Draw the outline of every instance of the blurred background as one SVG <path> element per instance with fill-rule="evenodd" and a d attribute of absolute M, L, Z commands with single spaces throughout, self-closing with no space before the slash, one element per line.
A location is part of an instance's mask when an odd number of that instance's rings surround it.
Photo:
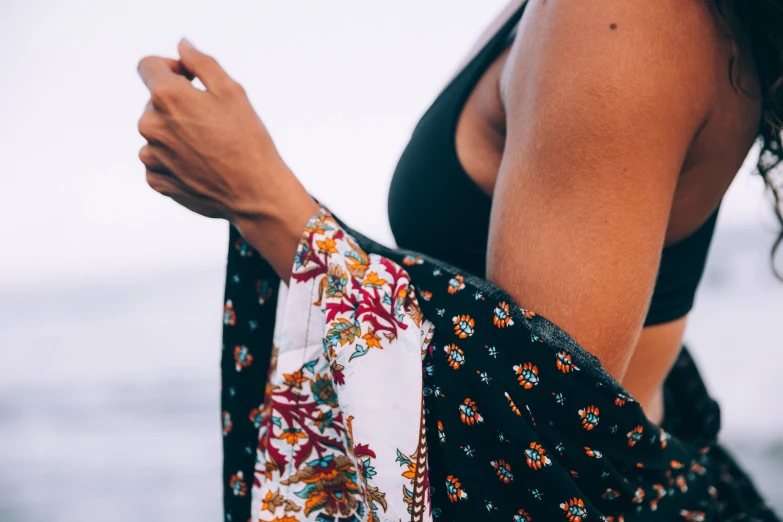
<path fill-rule="evenodd" d="M 137 153 L 143 143 L 135 128 L 148 96 L 136 73 L 136 62 L 146 54 L 174 55 L 176 42 L 183 36 L 214 56 L 244 85 L 286 159 L 310 190 L 356 229 L 392 245 L 384 204 L 391 173 L 416 121 L 451 76 L 484 27 L 504 5 L 504 0 L 447 0 L 379 2 L 186 1 L 2 0 L 0 4 L 0 181 L 0 521 L 221 521 L 219 375 L 220 331 L 228 224 L 194 215 L 147 188 Z M 723 205 L 705 277 L 686 337 L 723 412 L 724 438 L 778 511 L 783 509 L 783 417 L 780 413 L 783 286 L 770 272 L 768 254 L 777 229 L 761 181 L 743 169 Z M 358 199 L 343 197 L 357 179 L 376 189 L 373 197 Z"/>

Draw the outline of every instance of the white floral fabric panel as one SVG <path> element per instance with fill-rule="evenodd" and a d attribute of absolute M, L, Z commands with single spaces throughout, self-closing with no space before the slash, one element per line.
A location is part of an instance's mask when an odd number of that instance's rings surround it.
<path fill-rule="evenodd" d="M 335 520 L 379 522 L 432 521 L 428 489 L 422 393 L 422 360 L 433 334 L 432 323 L 423 319 L 407 271 L 385 257 L 365 254 L 323 207 L 309 222 L 300 241 L 289 289 L 281 285 L 274 339 L 275 344 L 260 426 L 258 451 L 252 491 L 252 513 L 255 521 L 284 522 Z"/>

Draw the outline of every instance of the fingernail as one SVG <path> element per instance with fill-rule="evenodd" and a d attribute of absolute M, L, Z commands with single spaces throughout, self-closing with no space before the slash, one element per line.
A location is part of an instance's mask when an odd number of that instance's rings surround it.
<path fill-rule="evenodd" d="M 181 41 L 183 45 L 192 49 L 195 49 L 195 47 L 190 41 L 183 37 Z"/>

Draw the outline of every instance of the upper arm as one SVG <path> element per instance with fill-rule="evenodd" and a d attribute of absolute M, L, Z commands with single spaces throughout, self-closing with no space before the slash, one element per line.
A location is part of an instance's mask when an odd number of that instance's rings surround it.
<path fill-rule="evenodd" d="M 511 294 L 521 306 L 535 310 L 563 328 L 592 354 L 617 378 L 621 379 L 640 333 L 654 285 L 675 188 L 689 145 L 708 117 L 712 101 L 713 38 L 708 11 L 696 0 L 663 0 L 570 2 L 565 0 L 531 0 L 502 76 L 501 87 L 507 118 L 506 144 L 493 200 L 488 257 L 488 277 Z"/>

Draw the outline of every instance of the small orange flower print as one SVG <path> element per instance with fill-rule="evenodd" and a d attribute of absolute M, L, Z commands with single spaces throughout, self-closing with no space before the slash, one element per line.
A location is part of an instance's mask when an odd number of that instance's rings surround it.
<path fill-rule="evenodd" d="M 494 310 L 494 324 L 499 328 L 504 328 L 508 326 L 512 326 L 514 324 L 512 319 L 510 315 L 509 305 L 505 302 L 500 302 Z"/>
<path fill-rule="evenodd" d="M 528 310 L 524 309 L 520 309 L 520 310 L 525 318 L 527 319 L 531 319 L 537 315 L 535 312 Z"/>
<path fill-rule="evenodd" d="M 251 365 L 253 361 L 252 354 L 249 353 L 249 349 L 244 345 L 242 346 L 235 346 L 234 352 L 235 364 L 235 368 L 237 372 L 241 371 L 242 369 Z"/>
<path fill-rule="evenodd" d="M 592 405 L 582 409 L 578 410 L 578 414 L 582 419 L 582 424 L 584 428 L 589 431 L 595 428 L 599 421 L 599 410 L 596 406 Z"/>
<path fill-rule="evenodd" d="M 532 518 L 524 509 L 519 509 L 517 513 L 517 514 L 514 515 L 513 522 L 529 522 L 533 519 Z"/>
<path fill-rule="evenodd" d="M 379 278 L 377 272 L 368 272 L 366 277 L 362 284 L 364 286 L 368 286 L 381 289 L 380 288 L 388 282 L 384 279 Z"/>
<path fill-rule="evenodd" d="M 335 254 L 339 252 L 336 247 L 336 243 L 331 237 L 327 237 L 322 240 L 316 240 L 316 243 L 319 248 L 319 252 L 323 254 Z"/>
<path fill-rule="evenodd" d="M 432 297 L 432 292 L 428 291 L 423 291 L 423 290 L 419 292 L 420 297 L 425 301 L 430 301 L 430 300 Z"/>
<path fill-rule="evenodd" d="M 621 496 L 620 492 L 611 488 L 607 488 L 607 490 L 600 497 L 606 500 L 613 500 Z"/>
<path fill-rule="evenodd" d="M 227 410 L 222 412 L 223 436 L 227 435 L 231 430 L 233 425 L 230 414 Z"/>
<path fill-rule="evenodd" d="M 284 497 L 280 494 L 279 489 L 274 492 L 270 490 L 266 494 L 262 501 L 261 511 L 268 511 L 273 514 L 277 508 L 283 505 L 285 501 Z M 280 520 L 279 518 L 274 520 Z"/>
<path fill-rule="evenodd" d="M 512 412 L 513 412 L 517 415 L 521 416 L 521 412 L 520 411 L 515 404 L 508 393 L 506 391 L 505 396 L 509 402 Z"/>
<path fill-rule="evenodd" d="M 227 300 L 224 306 L 223 321 L 224 325 L 230 326 L 234 326 L 236 322 L 236 315 L 233 309 L 233 304 L 231 300 Z"/>
<path fill-rule="evenodd" d="M 635 490 L 635 491 L 633 496 L 631 500 L 634 503 L 642 503 L 644 499 L 645 494 L 644 490 L 640 487 Z"/>
<path fill-rule="evenodd" d="M 276 437 L 281 440 L 285 440 L 289 445 L 296 445 L 300 439 L 308 438 L 307 436 L 301 429 L 297 428 L 289 428 L 282 431 L 284 432 Z"/>
<path fill-rule="evenodd" d="M 569 373 L 573 370 L 575 371 L 579 371 L 579 368 L 574 365 L 571 358 L 570 354 L 564 351 L 556 353 L 556 359 L 557 367 L 561 372 L 565 373 Z"/>
<path fill-rule="evenodd" d="M 464 280 L 463 276 L 459 275 L 455 275 L 454 277 L 449 280 L 448 287 L 448 294 L 454 294 L 463 289 L 464 289 Z"/>
<path fill-rule="evenodd" d="M 661 446 L 661 448 L 666 448 L 668 441 L 670 437 L 669 433 L 667 432 L 662 428 L 660 428 L 660 433 L 659 437 Z"/>
<path fill-rule="evenodd" d="M 623 407 L 626 403 L 630 402 L 634 402 L 633 398 L 623 393 L 618 393 L 615 399 L 615 404 L 619 407 Z"/>
<path fill-rule="evenodd" d="M 457 370 L 464 364 L 465 360 L 464 352 L 455 344 L 449 344 L 444 347 L 444 351 L 448 354 L 448 362 L 449 366 L 455 370 Z"/>
<path fill-rule="evenodd" d="M 662 484 L 653 484 L 652 488 L 655 490 L 659 499 L 663 497 L 667 494 L 666 490 Z"/>
<path fill-rule="evenodd" d="M 249 419 L 253 424 L 255 428 L 259 428 L 261 424 L 262 418 L 262 410 L 259 408 L 253 408 L 249 414 Z"/>
<path fill-rule="evenodd" d="M 235 496 L 243 497 L 246 496 L 247 491 L 247 487 L 244 481 L 242 470 L 238 472 L 232 476 L 230 480 L 229 485 L 232 491 Z"/>
<path fill-rule="evenodd" d="M 671 460 L 670 463 L 670 467 L 674 469 L 679 469 L 683 467 L 683 464 L 676 460 Z"/>
<path fill-rule="evenodd" d="M 283 374 L 284 379 L 286 385 L 299 389 L 301 389 L 304 382 L 308 381 L 308 378 L 304 375 L 302 370 L 298 370 L 291 374 Z"/>
<path fill-rule="evenodd" d="M 704 512 L 696 511 L 685 510 L 681 510 L 680 514 L 686 521 L 693 522 L 704 522 L 706 519 L 706 515 Z"/>
<path fill-rule="evenodd" d="M 456 502 L 460 500 L 468 498 L 467 492 L 462 489 L 462 486 L 458 478 L 453 476 L 454 475 L 449 475 L 446 479 L 446 489 L 448 497 L 451 502 Z"/>
<path fill-rule="evenodd" d="M 682 493 L 687 493 L 688 489 L 687 481 L 684 475 L 679 475 L 675 480 L 675 484 Z"/>
<path fill-rule="evenodd" d="M 252 257 L 253 253 L 253 249 L 244 239 L 240 237 L 234 244 L 235 249 L 239 252 L 241 257 Z"/>
<path fill-rule="evenodd" d="M 416 463 L 408 459 L 407 469 L 401 475 L 401 476 L 410 480 L 414 479 L 416 475 Z"/>
<path fill-rule="evenodd" d="M 490 465 L 496 470 L 498 478 L 504 483 L 509 483 L 513 481 L 513 476 L 511 472 L 511 468 L 509 464 L 501 459 L 496 461 L 490 461 Z"/>
<path fill-rule="evenodd" d="M 349 240 L 348 243 L 352 246 L 353 250 L 347 253 L 344 258 L 348 272 L 355 278 L 361 280 L 364 278 L 369 266 L 369 256 Z"/>
<path fill-rule="evenodd" d="M 468 425 L 472 425 L 483 422 L 483 417 L 478 413 L 478 409 L 474 401 L 467 397 L 459 408 L 461 421 Z"/>
<path fill-rule="evenodd" d="M 517 378 L 520 385 L 521 386 L 526 389 L 530 389 L 539 383 L 538 368 L 530 362 L 528 362 L 521 365 L 517 365 L 513 366 L 513 370 L 517 373 L 518 377 Z"/>
<path fill-rule="evenodd" d="M 527 464 L 531 469 L 538 470 L 545 466 L 550 466 L 552 463 L 545 450 L 541 445 L 536 442 L 531 442 L 529 448 L 524 450 Z"/>
<path fill-rule="evenodd" d="M 628 442 L 628 446 L 631 447 L 635 446 L 637 442 L 642 439 L 643 431 L 643 426 L 639 425 L 634 427 L 632 431 L 627 434 Z"/>
<path fill-rule="evenodd" d="M 256 291 L 258 295 L 258 301 L 261 306 L 272 296 L 273 292 L 272 287 L 267 280 L 258 280 L 256 283 Z"/>
<path fill-rule="evenodd" d="M 445 434 L 443 430 L 443 426 L 441 421 L 438 421 L 437 425 L 439 441 L 440 443 L 444 443 L 446 439 Z"/>
<path fill-rule="evenodd" d="M 365 340 L 367 344 L 367 348 L 371 348 L 373 347 L 377 348 L 381 348 L 380 341 L 381 338 L 375 332 L 375 331 L 370 328 L 367 333 L 361 337 Z"/>
<path fill-rule="evenodd" d="M 305 231 L 311 234 L 323 235 L 327 231 L 333 230 L 333 227 L 329 226 L 328 222 L 334 221 L 325 215 L 318 215 L 317 217 L 313 217 L 306 225 Z"/>
<path fill-rule="evenodd" d="M 422 258 L 419 256 L 406 255 L 403 259 L 402 261 L 404 265 L 408 266 L 412 266 L 416 264 L 422 264 L 423 262 Z"/>
<path fill-rule="evenodd" d="M 564 510 L 567 518 L 569 522 L 580 522 L 587 517 L 587 512 L 584 505 L 584 501 L 580 498 L 575 497 L 564 503 L 560 503 L 560 508 Z"/>
<path fill-rule="evenodd" d="M 592 449 L 588 447 L 584 447 L 585 450 L 587 455 L 594 458 L 602 458 L 603 454 L 600 451 Z"/>
<path fill-rule="evenodd" d="M 474 320 L 470 316 L 465 314 L 466 315 L 456 316 L 452 318 L 454 325 L 455 334 L 461 338 L 466 338 L 473 335 L 474 331 Z"/>

